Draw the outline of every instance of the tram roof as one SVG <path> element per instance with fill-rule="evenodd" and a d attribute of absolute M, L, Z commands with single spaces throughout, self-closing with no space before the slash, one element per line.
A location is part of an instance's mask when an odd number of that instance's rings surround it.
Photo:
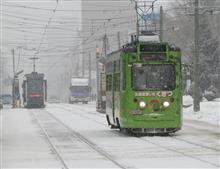
<path fill-rule="evenodd" d="M 28 79 L 34 78 L 35 80 L 36 78 L 43 79 L 44 78 L 44 74 L 43 73 L 33 72 L 29 74 L 25 74 L 25 77 Z"/>

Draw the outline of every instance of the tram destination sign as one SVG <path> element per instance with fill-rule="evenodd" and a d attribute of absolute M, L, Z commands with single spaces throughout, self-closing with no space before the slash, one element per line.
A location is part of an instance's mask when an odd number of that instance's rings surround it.
<path fill-rule="evenodd" d="M 169 97 L 173 95 L 173 92 L 171 91 L 161 91 L 157 92 L 152 91 L 148 92 L 135 92 L 135 96 L 137 97 L 144 96 L 148 97 L 146 96 L 155 97 Z"/>

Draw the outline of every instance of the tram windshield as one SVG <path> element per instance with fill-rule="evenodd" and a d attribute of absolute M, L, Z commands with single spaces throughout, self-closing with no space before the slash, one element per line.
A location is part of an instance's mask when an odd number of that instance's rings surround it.
<path fill-rule="evenodd" d="M 28 81 L 28 84 L 30 92 L 35 93 L 41 93 L 42 91 L 43 85 L 42 80 L 39 80 L 36 79 Z"/>
<path fill-rule="evenodd" d="M 170 64 L 162 65 L 163 64 L 157 65 L 152 65 L 146 64 L 148 65 L 134 65 L 133 68 L 133 86 L 134 90 L 138 91 L 149 90 L 174 90 L 175 88 L 175 79 L 176 81 L 175 74 L 175 66 Z"/>

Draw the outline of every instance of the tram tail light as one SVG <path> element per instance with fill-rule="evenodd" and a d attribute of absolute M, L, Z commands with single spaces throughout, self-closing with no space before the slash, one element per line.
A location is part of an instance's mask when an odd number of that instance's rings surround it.
<path fill-rule="evenodd" d="M 34 97 L 40 97 L 40 94 L 36 93 L 33 93 L 29 96 Z"/>

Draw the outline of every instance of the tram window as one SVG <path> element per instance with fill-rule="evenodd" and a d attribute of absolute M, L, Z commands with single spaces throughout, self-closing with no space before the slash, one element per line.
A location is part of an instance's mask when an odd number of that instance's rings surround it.
<path fill-rule="evenodd" d="M 120 73 L 118 73 L 114 75 L 114 90 L 116 91 L 120 91 Z"/>
<path fill-rule="evenodd" d="M 166 52 L 166 45 L 164 44 L 144 44 L 140 45 L 140 52 Z"/>
<path fill-rule="evenodd" d="M 118 61 L 115 61 L 115 71 L 118 72 L 120 71 L 120 60 L 116 60 Z"/>
<path fill-rule="evenodd" d="M 176 86 L 176 79 L 175 66 L 170 64 L 164 65 L 151 65 L 147 64 L 149 65 L 144 65 L 140 67 L 133 66 L 133 88 L 136 90 L 174 90 Z"/>
<path fill-rule="evenodd" d="M 126 62 L 122 60 L 121 61 L 120 65 L 121 64 L 120 68 L 121 66 L 121 71 L 120 69 L 121 75 L 120 74 L 121 78 L 122 79 L 120 79 L 122 83 L 121 84 L 121 89 L 124 90 L 125 90 L 126 86 Z"/>
<path fill-rule="evenodd" d="M 111 91 L 112 89 L 112 75 L 107 75 L 106 78 L 106 89 L 107 91 Z"/>
<path fill-rule="evenodd" d="M 126 88 L 126 62 L 124 62 L 123 65 L 123 90 L 127 89 Z"/>
<path fill-rule="evenodd" d="M 166 53 L 141 53 L 141 61 L 144 62 L 150 60 L 166 60 Z"/>
<path fill-rule="evenodd" d="M 114 71 L 114 66 L 113 62 L 110 62 L 106 64 L 106 72 L 113 73 Z"/>
<path fill-rule="evenodd" d="M 42 92 L 43 85 L 42 80 L 32 79 L 34 80 L 30 80 L 26 83 L 28 83 L 28 90 L 30 90 L 32 92 Z"/>

